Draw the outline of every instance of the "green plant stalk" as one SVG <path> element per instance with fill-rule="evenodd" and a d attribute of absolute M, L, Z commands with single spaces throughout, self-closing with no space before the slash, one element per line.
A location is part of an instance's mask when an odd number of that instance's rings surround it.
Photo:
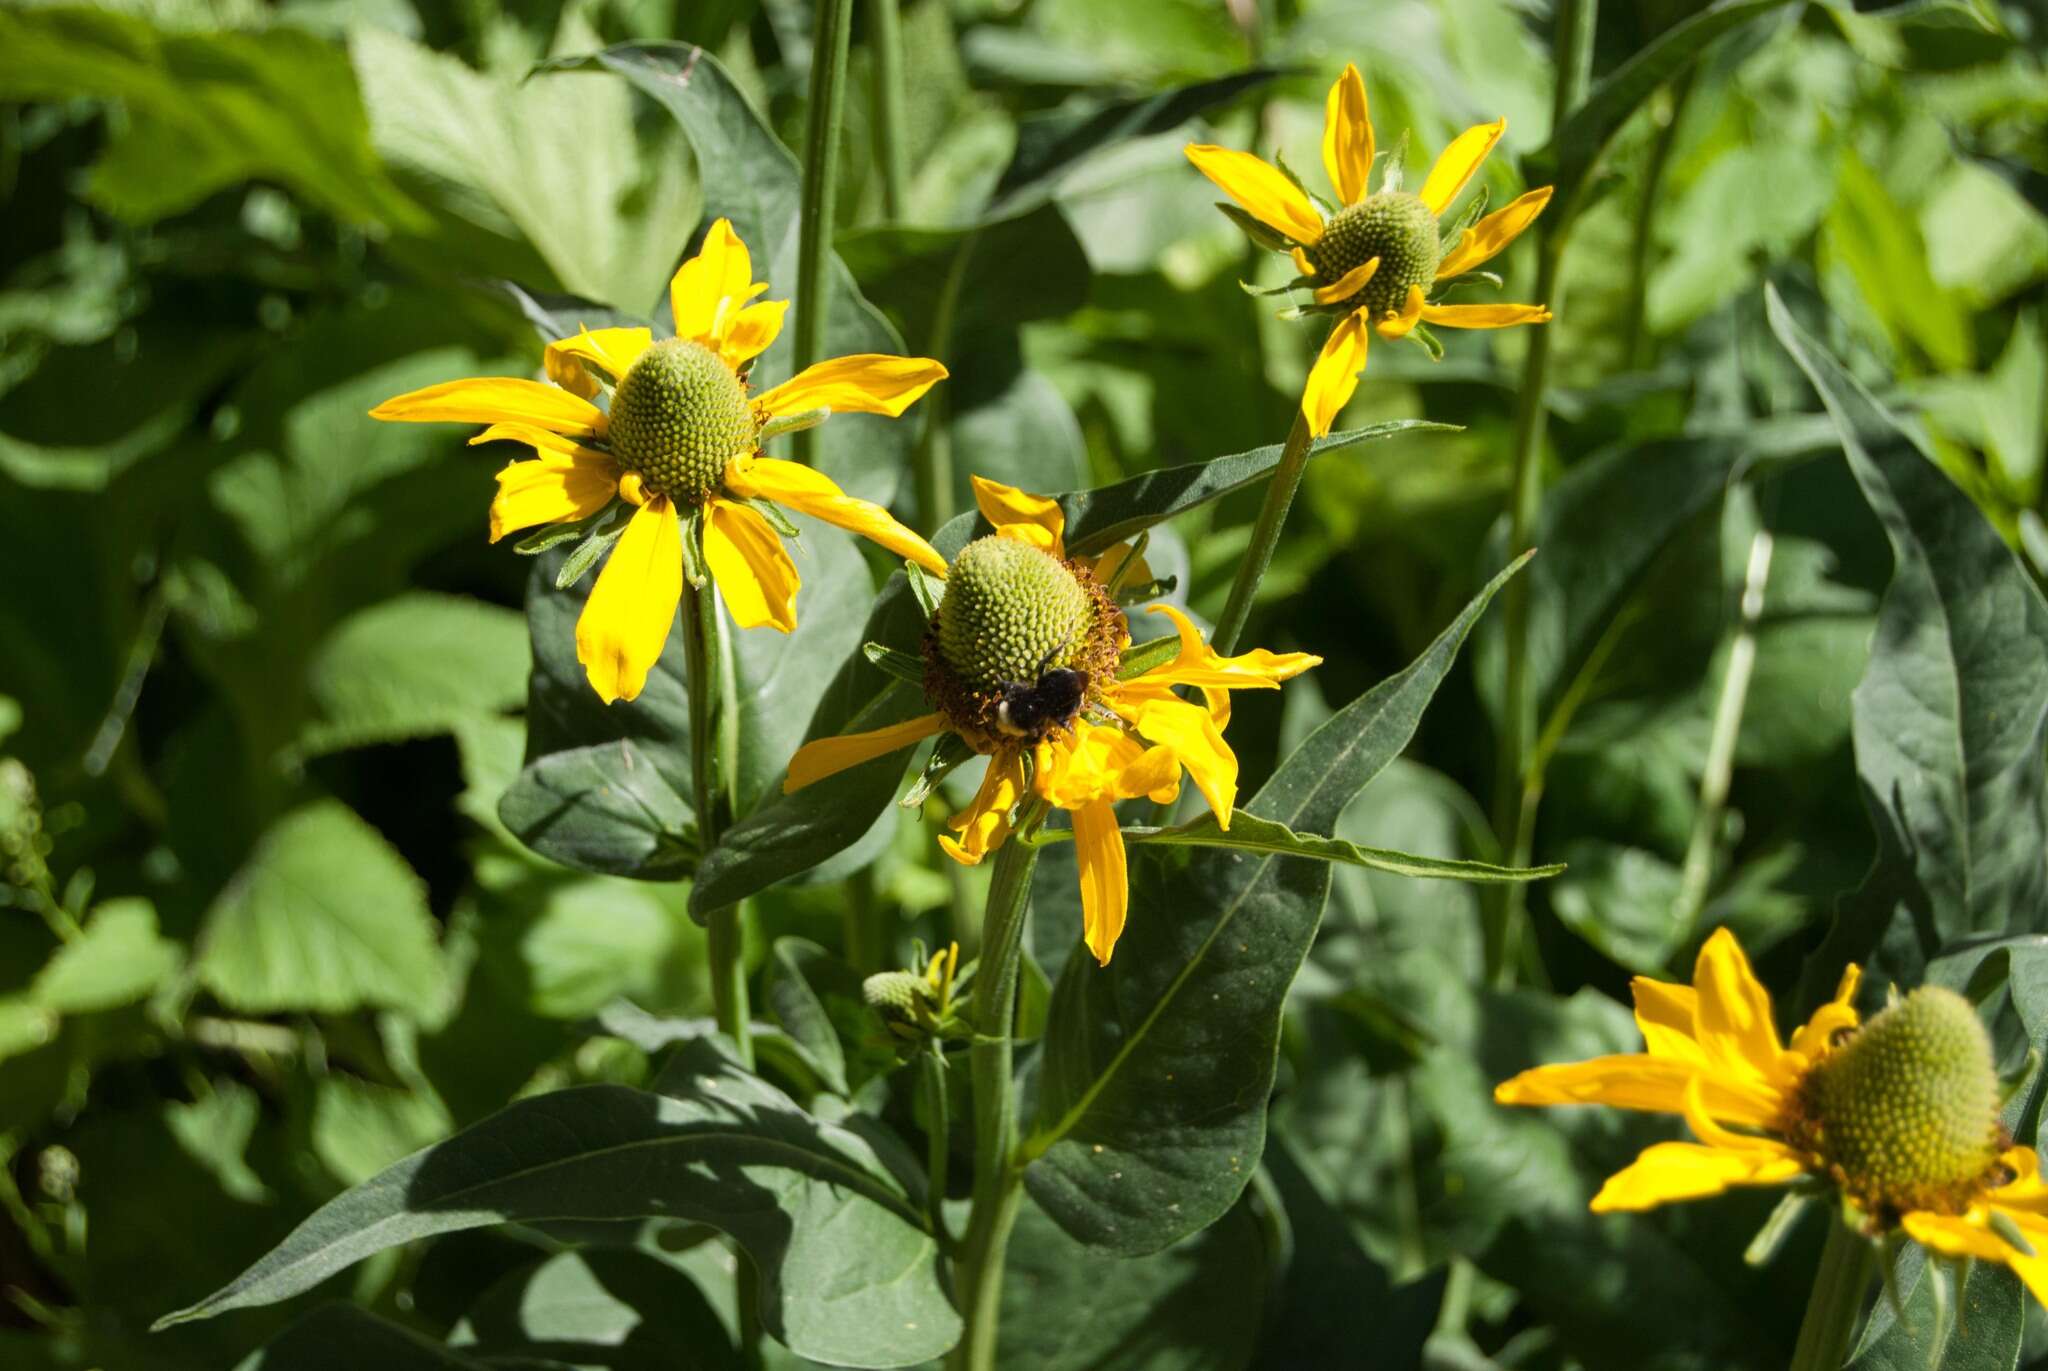
<path fill-rule="evenodd" d="M 820 0 L 816 9 L 800 204 L 798 276 L 793 335 L 793 370 L 800 371 L 821 359 L 830 309 L 829 273 L 836 207 L 839 145 L 842 137 L 853 0 Z M 795 448 L 799 459 L 810 463 L 815 457 L 815 432 L 798 433 Z"/>
<path fill-rule="evenodd" d="M 923 423 L 912 459 L 917 518 L 925 528 L 938 529 L 953 516 L 953 469 L 950 418 L 949 387 L 940 386 L 923 400 Z M 971 232 L 964 236 L 955 252 L 935 307 L 927 355 L 943 362 L 951 348 L 954 323 L 969 264 L 979 234 Z"/>
<path fill-rule="evenodd" d="M 1626 365 L 1637 368 L 1647 365 L 1645 327 L 1647 279 L 1657 203 L 1684 108 L 1693 89 L 1698 68 L 1690 66 L 1669 85 L 1667 104 L 1642 179 L 1639 202 L 1632 233 L 1630 286 L 1627 299 L 1623 355 Z"/>
<path fill-rule="evenodd" d="M 944 1205 L 948 1184 L 950 1130 L 945 1061 L 939 1046 L 935 1042 L 920 1055 L 921 1084 L 926 1096 L 928 1137 L 927 1156 L 927 1200 L 930 1225 L 942 1248 L 948 1247 L 950 1241 L 944 1214 Z"/>
<path fill-rule="evenodd" d="M 1790 1371 L 1840 1371 L 1846 1358 L 1876 1260 L 1875 1247 L 1838 1218 L 1831 1219 L 1830 1230 L 1796 1343 Z"/>
<path fill-rule="evenodd" d="M 726 761 L 725 776 L 734 776 L 728 739 L 736 737 L 736 711 L 718 707 L 732 696 L 723 687 L 730 679 L 723 667 L 715 586 L 709 582 L 687 593 L 680 625 L 684 636 L 686 680 L 689 704 L 693 793 L 701 849 L 708 852 L 722 835 L 730 797 L 719 792 L 719 761 Z M 731 1039 L 743 1064 L 753 1068 L 748 991 L 739 905 L 712 910 L 707 917 L 708 960 L 715 1021 L 719 1030 Z"/>
<path fill-rule="evenodd" d="M 1270 563 L 1302 479 L 1313 442 L 1307 417 L 1297 405 L 1292 426 L 1278 462 L 1267 485 L 1265 498 L 1212 638 L 1215 651 L 1226 656 L 1233 651 L 1249 617 L 1251 606 Z"/>
<path fill-rule="evenodd" d="M 994 1371 L 1002 1281 L 1007 1246 L 1021 1200 L 1022 1169 L 1016 1158 L 1016 1099 L 1012 1047 L 1023 927 L 1037 847 L 1023 838 L 1035 825 L 1038 813 L 1031 813 L 997 854 L 984 914 L 982 943 L 970 1009 L 977 1036 L 970 1050 L 975 1122 L 975 1168 L 969 1226 L 955 1274 L 955 1290 L 965 1325 L 963 1336 L 945 1363 L 950 1371 Z"/>
<path fill-rule="evenodd" d="M 884 214 L 888 221 L 899 222 L 905 217 L 908 198 L 908 177 L 905 159 L 904 65 L 899 0 L 870 0 L 869 46 L 873 65 L 873 124 L 875 155 L 881 171 Z"/>

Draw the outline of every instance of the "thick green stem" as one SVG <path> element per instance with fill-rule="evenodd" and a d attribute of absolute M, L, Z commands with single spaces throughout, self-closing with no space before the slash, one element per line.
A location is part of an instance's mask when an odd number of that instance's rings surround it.
<path fill-rule="evenodd" d="M 685 595 L 681 617 L 690 718 L 693 795 L 702 850 L 709 851 L 720 837 L 729 813 L 729 798 L 718 789 L 721 763 L 726 777 L 735 776 L 737 711 L 719 705 L 732 699 L 731 676 L 724 666 L 715 588 L 708 584 Z M 707 917 L 708 961 L 717 1028 L 732 1040 L 743 1063 L 751 1068 L 753 1057 L 740 905 L 712 910 Z"/>
<path fill-rule="evenodd" d="M 1790 1371 L 1839 1371 L 1844 1364 L 1876 1261 L 1876 1246 L 1836 1218 L 1832 1223 L 1798 1337 Z"/>
<path fill-rule="evenodd" d="M 937 530 L 952 517 L 954 479 L 951 442 L 950 387 L 941 386 L 922 401 L 923 423 L 913 457 L 916 514 L 924 527 Z M 951 349 L 954 318 L 978 235 L 970 231 L 957 247 L 936 303 L 926 356 L 943 361 Z"/>
<path fill-rule="evenodd" d="M 849 53 L 853 0 L 820 0 L 816 7 L 800 206 L 798 275 L 793 334 L 793 368 L 800 371 L 821 359 L 830 309 L 830 272 L 836 207 L 839 147 L 843 129 L 845 79 Z M 811 461 L 815 454 L 815 432 L 797 434 L 796 452 L 801 460 Z"/>
<path fill-rule="evenodd" d="M 903 54 L 899 0 L 870 0 L 869 46 L 873 65 L 872 121 L 875 155 L 881 171 L 884 212 L 890 222 L 900 222 L 905 216 L 908 197 L 908 177 L 903 136 L 905 131 Z"/>
<path fill-rule="evenodd" d="M 948 1371 L 994 1371 L 1002 1281 L 1007 1245 L 1021 1199 L 1022 1170 L 1016 1159 L 1016 1102 L 1012 1049 L 1022 933 L 1037 848 L 1019 838 L 1035 825 L 1029 816 L 997 855 L 984 915 L 982 943 L 971 1007 L 977 1037 L 970 1051 L 975 1121 L 975 1170 L 968 1230 L 955 1274 L 955 1295 L 966 1326 L 961 1340 L 947 1360 Z"/>
<path fill-rule="evenodd" d="M 927 1201 L 931 1227 L 943 1247 L 947 1245 L 948 1237 L 944 1213 L 944 1205 L 948 1184 L 950 1129 L 945 1061 L 940 1051 L 934 1046 L 922 1054 L 920 1063 L 921 1083 L 926 1099 L 928 1136 L 927 1157 Z"/>
<path fill-rule="evenodd" d="M 1253 528 L 1251 540 L 1238 569 L 1212 639 L 1216 651 L 1227 655 L 1235 649 L 1299 488 L 1313 444 L 1308 419 L 1297 406 L 1293 423 L 1278 463 L 1267 484 L 1265 500 Z"/>

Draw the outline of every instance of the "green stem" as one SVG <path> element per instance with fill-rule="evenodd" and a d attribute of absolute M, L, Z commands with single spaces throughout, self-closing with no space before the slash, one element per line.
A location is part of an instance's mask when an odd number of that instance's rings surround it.
<path fill-rule="evenodd" d="M 727 778 L 737 775 L 731 761 L 736 751 L 736 710 L 718 708 L 721 700 L 730 701 L 729 676 L 722 661 L 716 590 L 709 582 L 686 594 L 681 617 L 689 708 L 693 791 L 701 849 L 708 852 L 721 836 L 728 813 L 729 796 L 719 793 L 718 780 L 722 760 Z M 739 905 L 712 910 L 707 916 L 708 956 L 715 1023 L 732 1041 L 743 1064 L 753 1065 L 747 980 Z"/>
<path fill-rule="evenodd" d="M 923 423 L 913 458 L 916 513 L 923 526 L 936 531 L 953 516 L 953 471 L 950 418 L 950 387 L 942 386 L 923 399 Z M 973 231 L 964 236 L 955 252 L 936 303 L 926 355 L 943 362 L 949 352 L 957 308 L 978 234 Z"/>
<path fill-rule="evenodd" d="M 921 1082 L 926 1098 L 928 1136 L 927 1159 L 927 1197 L 931 1228 L 944 1248 L 948 1242 L 944 1205 L 948 1184 L 950 1129 L 945 1060 L 935 1044 L 921 1055 Z"/>
<path fill-rule="evenodd" d="M 1790 1371 L 1839 1371 L 1845 1360 L 1876 1261 L 1875 1246 L 1838 1219 L 1833 1220 L 1798 1337 Z"/>
<path fill-rule="evenodd" d="M 1662 181 L 1670 159 L 1682 113 L 1693 88 L 1697 68 L 1690 66 L 1670 85 L 1660 124 L 1643 176 L 1632 235 L 1630 286 L 1626 304 L 1623 358 L 1629 367 L 1644 367 L 1647 278 L 1656 210 L 1660 199 Z"/>
<path fill-rule="evenodd" d="M 903 55 L 899 0 L 871 0 L 869 42 L 873 66 L 873 124 L 875 155 L 881 171 L 884 212 L 890 222 L 900 222 L 905 216 L 908 198 L 908 179 L 903 142 L 905 129 Z"/>
<path fill-rule="evenodd" d="M 793 369 L 799 371 L 821 359 L 830 310 L 830 268 L 837 198 L 838 158 L 843 126 L 845 81 L 851 36 L 852 0 L 820 0 L 816 7 L 800 206 L 798 275 L 793 336 Z M 798 458 L 809 463 L 815 456 L 815 432 L 798 433 L 795 448 Z"/>
<path fill-rule="evenodd" d="M 1236 575 L 1212 639 L 1216 652 L 1227 655 L 1235 649 L 1299 488 L 1313 444 L 1307 417 L 1296 407 L 1293 424 L 1280 457 L 1267 486 L 1265 500 L 1253 528 L 1251 540 Z"/>
<path fill-rule="evenodd" d="M 972 1206 L 963 1250 L 955 1271 L 955 1292 L 965 1323 L 964 1335 L 946 1362 L 949 1371 L 994 1371 L 1002 1280 L 1008 1240 L 1021 1202 L 1022 1169 L 1016 1159 L 1016 1101 L 1012 1051 L 1022 932 L 1037 848 L 1022 838 L 1035 826 L 1036 815 L 1029 815 L 997 855 L 984 914 L 982 945 L 974 982 L 971 1017 L 977 1036 L 970 1051 L 975 1119 L 975 1165 Z"/>

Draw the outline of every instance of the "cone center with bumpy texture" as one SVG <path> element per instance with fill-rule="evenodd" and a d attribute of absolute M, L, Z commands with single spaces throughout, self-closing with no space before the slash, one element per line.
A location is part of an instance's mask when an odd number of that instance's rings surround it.
<path fill-rule="evenodd" d="M 1987 1034 L 1970 1004 L 1951 990 L 1924 986 L 1869 1021 L 1844 1046 L 1815 1065 L 1802 1086 L 1802 1108 L 1817 1131 L 1816 1149 L 1844 1189 L 1867 1209 L 1886 1218 L 1914 1208 L 1959 1213 L 1996 1163 L 2002 1138 L 1997 1118 L 1999 1091 Z"/>
<path fill-rule="evenodd" d="M 967 545 L 953 563 L 938 612 L 940 650 L 948 666 L 968 686 L 986 691 L 1009 682 L 1034 682 L 1043 668 L 1068 666 L 1089 646 L 1094 615 L 1092 598 L 1065 564 L 1041 549 L 1007 538 L 989 535 Z"/>
<path fill-rule="evenodd" d="M 720 484 L 729 459 L 753 448 L 758 434 L 742 381 L 717 354 L 693 340 L 671 339 L 648 348 L 621 379 L 612 398 L 607 431 L 612 453 L 625 468 L 638 473 L 647 489 L 685 503 L 698 503 Z"/>
<path fill-rule="evenodd" d="M 1360 293 L 1341 303 L 1351 309 L 1366 307 L 1373 318 L 1401 311 L 1412 285 L 1428 289 L 1434 278 L 1442 254 L 1436 217 L 1417 195 L 1385 190 L 1343 210 L 1327 221 L 1321 241 L 1305 250 L 1321 284 L 1329 284 L 1377 256 L 1381 265 Z"/>

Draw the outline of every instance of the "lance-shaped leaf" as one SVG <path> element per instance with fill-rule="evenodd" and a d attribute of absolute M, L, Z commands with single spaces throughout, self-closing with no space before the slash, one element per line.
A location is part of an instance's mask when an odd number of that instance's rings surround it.
<path fill-rule="evenodd" d="M 1286 825 L 1240 809 L 1227 830 L 1220 827 L 1213 813 L 1206 813 L 1185 824 L 1161 828 L 1124 828 L 1126 843 L 1151 846 L 1221 848 L 1289 856 L 1360 866 L 1403 876 L 1432 879 L 1455 879 L 1484 883 L 1521 882 L 1547 878 L 1564 870 L 1562 863 L 1524 869 L 1471 860 L 1438 858 L 1395 850 L 1367 847 L 1337 838 L 1298 833 Z"/>
<path fill-rule="evenodd" d="M 2048 603 L 1990 523 L 1887 412 L 1796 321 L 1773 289 L 1766 306 L 1773 331 L 1813 382 L 1836 425 L 1849 466 L 1892 547 L 1893 567 L 1864 675 L 1852 697 L 1852 738 L 1864 802 L 1877 837 L 1878 855 L 1862 886 L 1842 902 L 1832 931 L 1809 965 L 1808 990 L 1850 961 L 1874 960 L 1904 985 L 1918 983 L 1925 965 L 1947 942 L 1970 933 L 2048 931 L 2044 745 L 2048 740 Z"/>
<path fill-rule="evenodd" d="M 424 1150 L 326 1204 L 236 1282 L 160 1322 L 162 1326 L 289 1298 L 369 1255 L 419 1238 L 508 1221 L 673 1218 L 707 1223 L 732 1235 L 760 1272 L 760 1315 L 767 1331 L 802 1356 L 839 1365 L 881 1367 L 913 1364 L 941 1354 L 957 1339 L 960 1324 L 937 1278 L 935 1241 L 923 1226 L 921 1210 L 867 1140 L 844 1128 L 820 1121 L 738 1066 L 721 1043 L 703 1038 L 683 1044 L 663 1076 L 668 1094 L 599 1084 L 526 1099 L 446 1141 Z"/>
<path fill-rule="evenodd" d="M 1236 1201 L 1261 1157 L 1284 998 L 1315 934 L 1331 881 L 1328 861 L 1229 850 L 1171 851 L 1142 847 L 1130 859 L 1131 919 L 1109 967 L 1070 957 L 1054 992 L 1041 1072 L 1036 1126 L 1024 1145 L 1029 1190 L 1045 1211 L 1080 1241 L 1128 1254 L 1153 1252 L 1217 1219 Z M 1329 830 L 1347 804 L 1404 749 L 1473 624 L 1527 555 L 1497 575 L 1414 662 L 1340 711 L 1306 739 L 1244 808 L 1250 815 L 1300 831 Z"/>
<path fill-rule="evenodd" d="M 412 1330 L 398 1326 L 354 1305 L 334 1302 L 314 1310 L 240 1364 L 238 1371 L 356 1371 L 373 1366 L 382 1371 L 482 1371 L 483 1364 L 437 1345 Z"/>

